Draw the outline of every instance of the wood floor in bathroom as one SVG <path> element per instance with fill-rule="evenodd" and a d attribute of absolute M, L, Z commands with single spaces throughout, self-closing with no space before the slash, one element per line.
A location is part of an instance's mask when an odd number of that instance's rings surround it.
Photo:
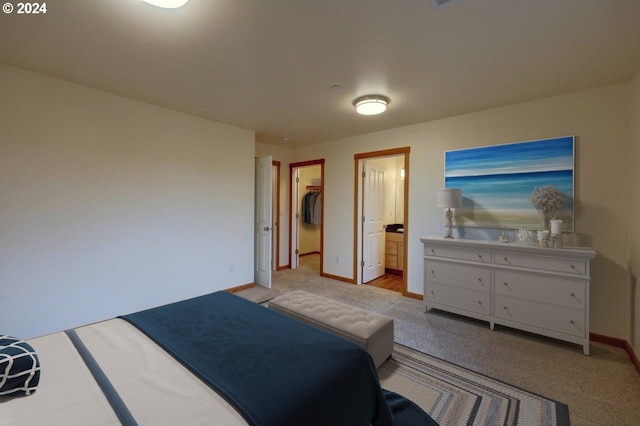
<path fill-rule="evenodd" d="M 394 291 L 401 292 L 402 290 L 402 284 L 403 276 L 399 274 L 386 272 L 384 275 L 366 284 L 372 286 L 382 288 Z"/>

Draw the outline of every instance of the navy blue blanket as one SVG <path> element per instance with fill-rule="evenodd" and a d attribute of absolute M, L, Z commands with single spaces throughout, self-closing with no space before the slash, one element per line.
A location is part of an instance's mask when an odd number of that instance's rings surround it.
<path fill-rule="evenodd" d="M 392 425 L 394 417 L 382 391 L 372 359 L 362 348 L 350 342 L 267 309 L 254 303 L 225 292 L 211 294 L 121 317 L 137 327 L 225 398 L 241 413 L 250 425 Z"/>

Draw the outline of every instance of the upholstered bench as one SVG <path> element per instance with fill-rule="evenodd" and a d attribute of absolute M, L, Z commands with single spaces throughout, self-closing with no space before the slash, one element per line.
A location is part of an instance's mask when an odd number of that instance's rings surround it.
<path fill-rule="evenodd" d="M 370 312 L 323 297 L 298 290 L 277 297 L 269 301 L 268 308 L 347 339 L 364 348 L 372 357 L 376 366 L 380 366 L 392 353 L 394 341 L 394 329 L 393 320 L 381 314 Z"/>

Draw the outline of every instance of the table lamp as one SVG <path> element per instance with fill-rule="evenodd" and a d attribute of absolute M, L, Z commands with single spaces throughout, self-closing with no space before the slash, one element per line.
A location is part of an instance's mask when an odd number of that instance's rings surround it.
<path fill-rule="evenodd" d="M 443 208 L 447 208 L 445 216 L 445 238 L 454 238 L 452 235 L 452 219 L 453 215 L 451 208 L 461 208 L 461 190 L 457 188 L 437 189 L 437 207 Z"/>

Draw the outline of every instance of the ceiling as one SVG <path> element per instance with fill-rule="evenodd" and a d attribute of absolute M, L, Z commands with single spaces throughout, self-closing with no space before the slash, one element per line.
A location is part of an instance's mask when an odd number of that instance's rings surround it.
<path fill-rule="evenodd" d="M 46 15 L 0 14 L 0 62 L 160 106 L 255 131 L 257 141 L 292 147 L 322 142 L 545 97 L 631 79 L 640 68 L 640 0 L 453 0 L 436 9 L 429 0 L 192 0 L 182 9 L 162 10 L 137 0 L 48 0 Z M 351 103 L 355 97 L 378 93 L 392 98 L 387 112 L 378 116 L 357 116 Z"/>

